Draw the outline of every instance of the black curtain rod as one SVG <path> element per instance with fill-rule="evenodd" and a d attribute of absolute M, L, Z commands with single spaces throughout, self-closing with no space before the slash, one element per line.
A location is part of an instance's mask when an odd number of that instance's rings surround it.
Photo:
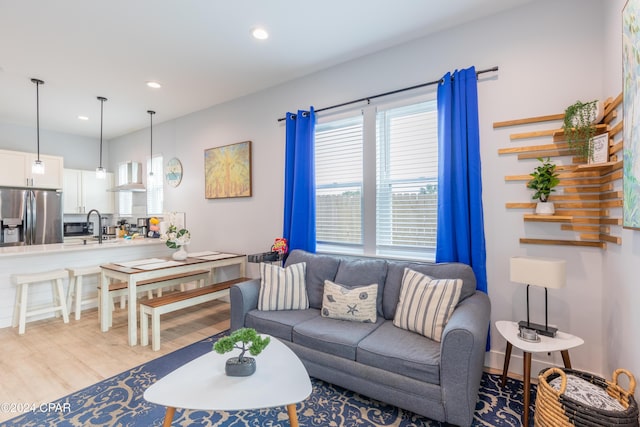
<path fill-rule="evenodd" d="M 346 102 L 315 110 L 316 113 L 349 105 L 366 101 L 370 103 L 370 100 L 395 94 L 420 88 L 429 86 L 440 83 L 443 79 L 440 79 L 425 83 L 391 91 L 379 94 Z M 498 71 L 498 65 L 488 69 L 476 71 L 476 75 L 485 73 Z M 278 118 L 278 122 L 286 120 L 286 117 L 282 118 Z"/>

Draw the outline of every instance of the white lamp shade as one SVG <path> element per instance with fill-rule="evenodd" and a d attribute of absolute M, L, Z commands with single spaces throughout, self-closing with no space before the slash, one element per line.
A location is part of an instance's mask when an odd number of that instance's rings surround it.
<path fill-rule="evenodd" d="M 510 265 L 510 280 L 513 282 L 549 288 L 561 288 L 565 286 L 566 282 L 566 260 L 554 258 L 516 256 L 511 258 Z"/>

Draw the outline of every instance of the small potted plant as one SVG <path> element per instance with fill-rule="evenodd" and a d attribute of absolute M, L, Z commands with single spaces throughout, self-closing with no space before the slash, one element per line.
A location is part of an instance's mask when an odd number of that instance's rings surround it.
<path fill-rule="evenodd" d="M 536 214 L 543 215 L 551 215 L 555 213 L 553 202 L 548 202 L 548 198 L 551 192 L 555 191 L 554 187 L 556 187 L 559 183 L 558 174 L 556 171 L 556 165 L 550 162 L 550 158 L 545 159 L 541 158 L 537 159 L 543 164 L 535 168 L 533 173 L 531 173 L 532 179 L 527 183 L 527 187 L 534 190 L 535 192 L 532 197 L 535 200 L 539 200 L 536 206 Z"/>
<path fill-rule="evenodd" d="M 172 249 L 176 249 L 178 250 L 171 255 L 174 260 L 184 260 L 189 256 L 183 246 L 189 244 L 191 239 L 190 232 L 184 228 L 178 229 L 176 225 L 170 224 L 166 233 L 160 236 L 160 240 L 165 242 L 166 246 Z"/>
<path fill-rule="evenodd" d="M 225 370 L 226 375 L 231 376 L 250 376 L 255 372 L 256 366 L 256 360 L 252 357 L 244 357 L 247 350 L 253 356 L 257 356 L 266 348 L 270 341 L 270 337 L 262 337 L 252 328 L 241 328 L 229 335 L 220 339 L 214 344 L 213 348 L 217 353 L 222 354 L 229 352 L 235 349 L 241 350 L 239 356 L 230 358 L 226 361 Z"/>
<path fill-rule="evenodd" d="M 563 130 L 567 143 L 577 156 L 581 157 L 588 161 L 593 157 L 593 149 L 591 141 L 595 134 L 596 130 L 596 124 L 602 119 L 603 113 L 603 105 L 596 100 L 585 102 L 578 101 L 566 108 L 563 123 Z"/>

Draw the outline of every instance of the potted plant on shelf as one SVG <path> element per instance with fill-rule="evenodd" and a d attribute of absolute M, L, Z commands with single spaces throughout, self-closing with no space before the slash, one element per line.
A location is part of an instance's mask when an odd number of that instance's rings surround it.
<path fill-rule="evenodd" d="M 596 130 L 596 124 L 602 119 L 603 113 L 603 105 L 596 100 L 585 102 L 578 101 L 566 108 L 563 123 L 563 130 L 567 143 L 577 156 L 581 157 L 588 161 L 593 155 L 593 149 L 591 141 L 595 134 Z"/>
<path fill-rule="evenodd" d="M 244 357 L 247 350 L 253 356 L 258 356 L 267 346 L 270 342 L 270 337 L 262 337 L 252 328 L 242 328 L 237 330 L 228 336 L 220 339 L 214 344 L 213 348 L 217 353 L 222 354 L 226 353 L 235 349 L 241 349 L 240 356 L 230 358 L 226 361 L 225 368 L 225 373 L 229 376 L 248 376 L 254 374 L 256 367 L 256 360 L 252 357 Z"/>
<path fill-rule="evenodd" d="M 536 214 L 543 215 L 551 215 L 555 213 L 553 202 L 548 202 L 549 195 L 559 183 L 558 174 L 556 171 L 556 165 L 550 161 L 550 157 L 546 159 L 540 158 L 537 159 L 543 164 L 535 168 L 533 173 L 531 173 L 532 179 L 527 183 L 527 187 L 534 190 L 535 192 L 532 197 L 535 200 L 539 200 L 536 206 Z"/>

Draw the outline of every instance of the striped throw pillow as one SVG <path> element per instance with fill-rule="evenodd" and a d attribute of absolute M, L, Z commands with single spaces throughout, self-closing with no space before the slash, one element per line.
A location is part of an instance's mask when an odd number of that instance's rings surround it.
<path fill-rule="evenodd" d="M 452 314 L 459 300 L 463 283 L 462 279 L 435 279 L 412 270 L 405 268 L 403 276 L 399 301 L 393 323 L 397 327 L 420 334 L 435 341 L 440 342 L 444 328 Z"/>
<path fill-rule="evenodd" d="M 265 263 L 260 263 L 261 283 L 258 304 L 258 310 L 267 311 L 309 309 L 309 302 L 307 294 L 305 277 L 306 271 L 306 262 L 291 265 L 285 268 Z"/>

